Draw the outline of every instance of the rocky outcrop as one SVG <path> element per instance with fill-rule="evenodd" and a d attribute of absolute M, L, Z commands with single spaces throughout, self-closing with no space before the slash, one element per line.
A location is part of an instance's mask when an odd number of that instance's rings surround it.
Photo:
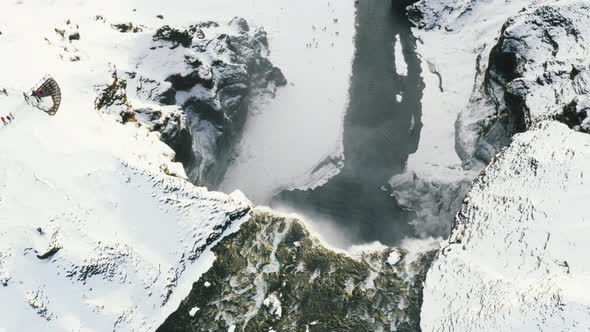
<path fill-rule="evenodd" d="M 272 65 L 266 57 L 269 49 L 265 31 L 260 29 L 251 32 L 246 21 L 242 19 L 235 19 L 228 25 L 233 33 L 229 34 L 218 32 L 207 36 L 204 30 L 219 27 L 216 23 L 208 22 L 191 26 L 185 30 L 177 30 L 166 27 L 159 30 L 154 37 L 155 41 L 162 40 L 166 48 L 171 43 L 173 47 L 182 46 L 187 50 L 183 54 L 186 66 L 184 72 L 170 74 L 164 81 L 170 83 L 171 88 L 156 96 L 161 101 L 170 104 L 173 100 L 171 91 L 183 93 L 183 98 L 176 98 L 175 103 L 181 107 L 186 117 L 186 126 L 192 138 L 191 146 L 193 151 L 192 159 L 186 153 L 186 142 L 178 139 L 177 135 L 164 135 L 163 139 L 183 155 L 189 178 L 195 183 L 215 188 L 220 182 L 234 154 L 233 146 L 238 140 L 245 122 L 251 93 L 268 93 L 273 95 L 276 87 L 285 85 L 286 81 L 280 70 Z"/>
<path fill-rule="evenodd" d="M 135 25 L 131 22 L 127 22 L 129 23 L 119 23 L 111 24 L 111 27 L 116 30 L 122 33 L 137 33 L 142 32 L 144 27 Z"/>
<path fill-rule="evenodd" d="M 63 24 L 53 29 L 54 33 L 47 35 L 44 39 L 48 44 L 55 47 L 59 52 L 60 59 L 67 61 L 76 62 L 81 60 L 81 55 L 78 49 L 78 42 L 81 38 L 80 29 L 79 25 L 74 23 L 69 18 Z"/>
<path fill-rule="evenodd" d="M 389 248 L 362 253 L 355 257 L 333 251 L 322 246 L 298 220 L 279 216 L 268 211 L 255 210 L 248 221 L 242 225 L 240 231 L 223 239 L 213 250 L 217 257 L 213 267 L 194 284 L 191 292 L 176 310 L 157 331 L 218 331 L 222 330 L 249 331 L 374 331 L 384 330 L 415 331 L 419 329 L 423 279 L 432 258 L 432 251 L 415 256 L 402 249 Z"/>
<path fill-rule="evenodd" d="M 584 1 L 563 1 L 549 5 L 533 7 L 508 20 L 502 28 L 500 37 L 490 53 L 488 65 L 483 54 L 478 59 L 478 76 L 469 107 L 460 114 L 457 123 L 457 149 L 466 164 L 476 169 L 488 165 L 472 186 L 455 220 L 450 238 L 444 242 L 428 274 L 425 285 L 421 328 L 426 331 L 511 331 L 544 330 L 578 331 L 590 320 L 590 296 L 585 285 L 590 265 L 581 253 L 585 251 L 588 229 L 585 225 L 585 213 L 580 207 L 586 199 L 586 175 L 590 170 L 590 158 L 587 112 L 589 55 L 586 42 L 590 37 L 588 4 Z"/>
<path fill-rule="evenodd" d="M 477 84 L 468 108 L 460 114 L 456 124 L 457 134 L 457 151 L 467 164 L 489 163 L 499 150 L 508 144 L 515 133 L 524 132 L 540 121 L 554 119 L 564 122 L 573 129 L 587 131 L 586 111 L 588 103 L 590 54 L 586 44 L 590 37 L 588 26 L 590 22 L 589 5 L 582 1 L 567 1 L 551 5 L 538 7 L 527 10 L 509 20 L 502 28 L 499 40 L 490 52 L 488 65 L 481 59 Z"/>
<path fill-rule="evenodd" d="M 118 112 L 123 122 L 127 122 L 129 120 L 131 109 L 127 96 L 127 80 L 119 78 L 117 71 L 115 69 L 112 74 L 113 81 L 109 84 L 98 88 L 101 90 L 99 95 L 95 100 L 94 105 L 97 110 L 102 110 L 106 111 L 111 109 L 115 109 L 114 112 Z"/>
<path fill-rule="evenodd" d="M 478 0 L 461 0 L 457 1 L 439 0 L 420 0 L 408 6 L 407 10 L 410 21 L 418 28 L 428 30 L 441 28 L 450 31 L 454 30 L 462 24 L 462 19 L 470 14 L 478 4 Z"/>
<path fill-rule="evenodd" d="M 152 42 L 133 71 L 126 72 L 125 82 L 133 116 L 126 110 L 120 110 L 121 120 L 125 122 L 131 119 L 161 133 L 161 139 L 177 152 L 177 160 L 183 163 L 190 179 L 195 184 L 215 188 L 221 181 L 234 155 L 234 147 L 239 139 L 246 120 L 251 96 L 264 94 L 273 97 L 277 88 L 288 83 L 279 68 L 274 67 L 267 57 L 269 53 L 266 32 L 262 29 L 251 30 L 245 19 L 235 18 L 226 27 L 214 22 L 203 22 L 184 28 L 164 26 L 156 30 L 152 37 Z"/>

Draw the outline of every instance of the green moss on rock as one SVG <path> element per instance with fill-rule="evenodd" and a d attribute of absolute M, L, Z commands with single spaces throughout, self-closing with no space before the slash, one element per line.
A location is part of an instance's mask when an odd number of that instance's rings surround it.
<path fill-rule="evenodd" d="M 406 262 L 406 252 L 400 249 L 390 248 L 353 257 L 327 249 L 314 239 L 299 221 L 256 210 L 252 212 L 251 219 L 242 225 L 240 230 L 219 242 L 212 250 L 218 256 L 212 268 L 196 282 L 187 298 L 183 300 L 179 307 L 157 331 L 213 331 L 226 330 L 233 325 L 236 331 L 333 331 L 389 331 L 393 325 L 400 331 L 419 331 L 419 314 L 422 301 L 422 284 L 434 253 L 423 254 L 414 262 Z M 401 260 L 391 267 L 387 261 L 389 254 L 395 250 L 401 255 Z"/>

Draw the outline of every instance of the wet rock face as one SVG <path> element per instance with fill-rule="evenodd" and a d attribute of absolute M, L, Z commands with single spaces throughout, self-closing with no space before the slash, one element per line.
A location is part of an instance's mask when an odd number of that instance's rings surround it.
<path fill-rule="evenodd" d="M 573 129 L 587 131 L 586 113 L 590 64 L 587 42 L 590 38 L 590 6 L 582 1 L 538 7 L 524 12 L 508 20 L 502 28 L 499 40 L 490 52 L 488 67 L 482 69 L 478 79 L 482 86 L 477 86 L 468 109 L 460 114 L 457 124 L 457 149 L 464 161 L 468 162 L 473 159 L 487 164 L 499 150 L 509 143 L 513 134 L 526 131 L 541 120 L 556 119 L 565 123 Z M 464 139 L 472 135 L 472 139 Z"/>
<path fill-rule="evenodd" d="M 405 251 L 392 248 L 364 254 L 356 259 L 326 249 L 313 239 L 299 221 L 276 216 L 260 211 L 255 211 L 248 222 L 243 224 L 240 231 L 222 240 L 213 250 L 217 257 L 213 267 L 194 284 L 191 293 L 157 331 L 213 331 L 226 330 L 233 326 L 238 331 L 366 331 L 390 330 L 393 326 L 399 331 L 419 331 L 419 313 L 422 300 L 422 282 L 433 255 L 429 253 L 412 260 Z"/>
<path fill-rule="evenodd" d="M 174 149 L 177 155 L 177 160 L 182 162 L 191 181 L 196 184 L 214 188 L 220 183 L 234 155 L 234 147 L 240 137 L 248 112 L 250 101 L 253 96 L 266 95 L 273 97 L 278 87 L 286 85 L 287 81 L 279 68 L 275 67 L 267 58 L 269 52 L 266 32 L 262 28 L 251 29 L 245 19 L 235 18 L 226 27 L 214 22 L 203 22 L 181 28 L 163 26 L 155 31 L 151 45 L 132 72 L 127 72 L 124 78 L 128 87 L 125 91 L 140 101 L 139 106 L 131 105 L 133 116 L 121 111 L 121 119 L 125 122 L 132 119 L 161 133 L 162 140 Z"/>

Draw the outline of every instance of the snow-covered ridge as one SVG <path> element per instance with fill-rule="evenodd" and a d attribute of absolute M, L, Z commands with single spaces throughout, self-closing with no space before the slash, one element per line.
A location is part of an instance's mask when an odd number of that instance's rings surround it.
<path fill-rule="evenodd" d="M 454 223 L 451 237 L 445 242 L 427 276 L 422 311 L 422 329 L 426 331 L 517 331 L 550 330 L 575 331 L 584 329 L 590 320 L 590 297 L 586 288 L 589 266 L 584 256 L 586 239 L 590 230 L 586 225 L 584 212 L 579 208 L 587 198 L 585 182 L 589 166 L 590 138 L 586 133 L 586 112 L 588 56 L 585 42 L 588 38 L 588 4 L 584 1 L 561 1 L 547 5 L 537 4 L 507 20 L 496 44 L 490 51 L 489 45 L 479 50 L 475 88 L 468 107 L 460 115 L 457 124 L 457 148 L 466 165 L 477 169 L 485 163 L 490 164 L 474 183 Z M 486 60 L 489 51 L 489 66 Z"/>
<path fill-rule="evenodd" d="M 507 21 L 503 27 L 498 42 L 490 52 L 489 61 L 480 63 L 477 85 L 468 108 L 460 114 L 457 124 L 457 150 L 465 163 L 488 162 L 501 148 L 509 143 L 511 136 L 515 133 L 524 131 L 540 121 L 548 119 L 557 119 L 568 124 L 572 128 L 587 130 L 586 114 L 589 73 L 589 50 L 586 44 L 590 37 L 590 16 L 588 3 L 583 1 L 563 1 L 545 6 L 534 6 Z"/>
<path fill-rule="evenodd" d="M 251 29 L 246 20 L 234 17 L 229 23 L 219 23 L 211 21 L 198 22 L 185 27 L 174 27 L 164 25 L 156 29 L 143 28 L 135 33 L 137 42 L 144 45 L 132 51 L 134 65 L 113 66 L 113 80 L 103 87 L 96 104 L 97 108 L 117 115 L 122 122 L 135 121 L 161 133 L 162 140 L 172 147 L 177 153 L 177 159 L 183 163 L 192 182 L 214 188 L 220 183 L 234 155 L 234 147 L 238 142 L 245 123 L 252 96 L 262 96 L 273 97 L 278 86 L 284 86 L 287 82 L 280 69 L 274 66 L 267 57 L 270 51 L 266 32 L 261 28 Z M 126 32 L 134 31 L 125 26 Z"/>
<path fill-rule="evenodd" d="M 418 151 L 409 158 L 406 173 L 394 177 L 391 182 L 393 193 L 401 204 L 417 212 L 418 217 L 414 223 L 419 234 L 448 235 L 451 218 L 456 212 L 472 180 L 500 149 L 510 142 L 511 135 L 524 129 L 516 129 L 514 123 L 519 118 L 528 120 L 526 126 L 544 119 L 557 118 L 571 126 L 584 130 L 584 116 L 587 103 L 583 96 L 586 84 L 587 51 L 585 46 L 587 13 L 585 2 L 532 0 L 522 1 L 457 1 L 435 0 L 417 2 L 409 7 L 409 18 L 418 26 L 413 31 L 419 40 L 417 50 L 422 57 L 423 74 L 426 85 L 423 100 L 423 124 Z M 522 53 L 513 62 L 515 68 L 499 68 L 504 64 L 511 63 L 510 59 L 515 52 Z M 545 4 L 554 4 L 559 10 L 546 9 Z M 508 99 L 503 94 L 509 90 Z M 560 50 L 554 50 L 556 42 Z"/>
<path fill-rule="evenodd" d="M 21 107 L 12 110 L 18 116 L 15 122 L 0 131 L 1 190 L 0 273 L 0 326 L 8 331 L 27 329 L 49 331 L 105 330 L 146 331 L 165 318 L 187 292 L 196 275 L 207 267 L 206 250 L 229 226 L 244 219 L 251 205 L 240 193 L 230 196 L 195 187 L 183 179 L 166 175 L 164 171 L 180 166 L 171 162 L 173 152 L 160 141 L 158 135 L 130 125 L 122 126 L 108 119 L 60 116 L 52 118 L 24 104 L 18 95 L 0 98 L 0 105 L 7 105 L 7 99 L 19 99 Z"/>
<path fill-rule="evenodd" d="M 251 204 L 239 191 L 230 195 L 208 191 L 188 183 L 182 164 L 174 162 L 175 152 L 162 142 L 160 134 L 131 122 L 122 125 L 111 116 L 95 111 L 97 95 L 111 81 L 115 66 L 120 77 L 137 63 L 137 53 L 153 42 L 149 26 L 162 26 L 161 18 L 141 19 L 125 32 L 117 26 L 134 13 L 130 7 L 122 17 L 123 3 L 78 6 L 79 1 L 41 2 L 2 2 L 0 8 L 5 18 L 1 25 L 0 44 L 3 50 L 3 60 L 0 64 L 0 89 L 7 89 L 0 96 L 0 113 L 14 113 L 16 119 L 7 126 L 0 127 L 0 284 L 0 331 L 147 331 L 156 328 L 188 293 L 194 280 L 211 266 L 213 257 L 209 249 L 219 238 L 236 230 L 240 223 L 247 220 Z M 63 99 L 60 109 L 53 118 L 26 104 L 21 95 L 49 71 L 61 85 Z M 112 95 L 123 97 L 118 85 Z M 119 98 L 121 107 L 130 100 Z"/>

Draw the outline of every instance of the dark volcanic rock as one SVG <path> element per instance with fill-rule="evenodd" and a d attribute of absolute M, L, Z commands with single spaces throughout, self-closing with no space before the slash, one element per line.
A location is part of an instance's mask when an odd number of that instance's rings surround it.
<path fill-rule="evenodd" d="M 192 41 L 192 35 L 186 30 L 180 30 L 169 27 L 171 26 L 166 25 L 157 30 L 155 35 L 153 36 L 153 40 L 156 41 L 161 40 L 170 42 L 174 44 L 174 47 L 178 45 L 182 45 L 184 47 L 189 47 Z"/>
<path fill-rule="evenodd" d="M 588 121 L 588 114 L 590 111 L 590 98 L 587 96 L 577 96 L 571 103 L 565 106 L 563 114 L 559 115 L 558 118 L 559 121 L 565 123 L 569 127 L 573 129 L 588 133 L 590 132 L 590 121 Z"/>
<path fill-rule="evenodd" d="M 177 91 L 183 91 L 189 90 L 195 86 L 195 85 L 200 84 L 206 88 L 211 89 L 214 85 L 213 76 L 210 71 L 204 75 L 200 74 L 198 70 L 196 70 L 184 76 L 181 74 L 174 74 L 168 77 L 166 81 L 171 83 L 173 88 Z"/>
<path fill-rule="evenodd" d="M 276 86 L 283 86 L 287 84 L 287 81 L 282 71 L 278 68 L 275 67 L 270 70 L 266 72 L 266 81 L 271 82 L 276 82 L 274 83 L 278 85 Z"/>

